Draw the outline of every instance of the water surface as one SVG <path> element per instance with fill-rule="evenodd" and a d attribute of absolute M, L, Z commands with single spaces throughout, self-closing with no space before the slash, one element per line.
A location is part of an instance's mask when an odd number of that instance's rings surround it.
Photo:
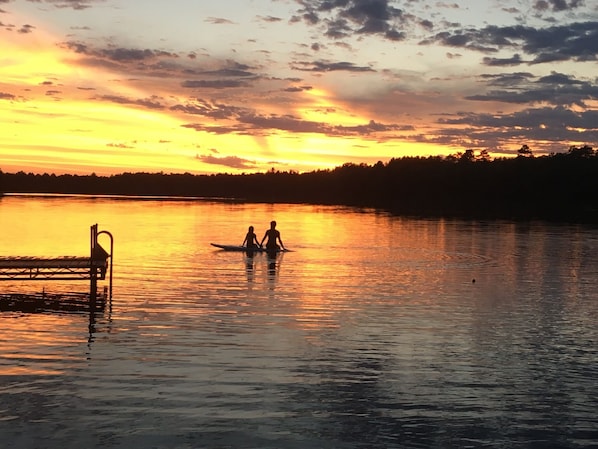
<path fill-rule="evenodd" d="M 198 201 L 9 196 L 0 199 L 0 255 L 86 255 L 89 251 L 89 226 L 95 223 L 115 236 L 113 305 L 92 319 L 86 314 L 0 312 L 0 439 L 2 448 L 437 448 L 575 448 L 598 447 L 598 369 L 598 229 L 541 223 L 477 222 L 399 218 L 369 210 L 301 205 L 257 205 Z M 209 243 L 241 244 L 248 226 L 253 224 L 260 240 L 271 219 L 277 219 L 285 246 L 293 250 L 271 261 L 264 253 L 253 256 L 216 250 Z M 1 281 L 1 291 L 86 291 L 86 283 Z"/>

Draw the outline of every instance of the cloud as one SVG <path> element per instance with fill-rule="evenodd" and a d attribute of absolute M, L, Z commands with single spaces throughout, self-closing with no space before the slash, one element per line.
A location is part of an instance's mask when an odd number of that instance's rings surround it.
<path fill-rule="evenodd" d="M 489 66 L 514 66 L 519 65 L 523 62 L 521 57 L 518 53 L 509 58 L 493 58 L 487 57 L 483 58 L 483 64 Z"/>
<path fill-rule="evenodd" d="M 190 80 L 182 82 L 181 86 L 185 88 L 199 88 L 222 89 L 244 87 L 248 86 L 247 82 L 236 80 L 231 80 L 219 79 L 217 80 Z"/>
<path fill-rule="evenodd" d="M 229 119 L 239 117 L 239 116 L 248 114 L 251 112 L 246 108 L 233 106 L 213 101 L 201 99 L 198 98 L 183 105 L 177 105 L 172 107 L 171 110 L 193 115 L 198 115 L 208 117 L 215 119 Z"/>
<path fill-rule="evenodd" d="M 145 99 L 131 99 L 123 96 L 111 95 L 105 95 L 97 97 L 97 99 L 114 103 L 121 104 L 127 104 L 139 106 L 150 109 L 159 110 L 164 109 L 165 106 L 162 104 L 161 99 L 157 97 L 153 97 Z"/>
<path fill-rule="evenodd" d="M 205 22 L 218 25 L 227 24 L 227 25 L 234 24 L 234 22 L 224 18 L 213 17 L 209 17 L 204 20 Z"/>
<path fill-rule="evenodd" d="M 374 72 L 375 70 L 368 66 L 358 66 L 351 62 L 344 62 L 312 61 L 314 62 L 296 62 L 292 64 L 293 69 L 302 71 L 319 72 L 345 71 L 352 72 Z"/>
<path fill-rule="evenodd" d="M 12 94 L 4 92 L 0 92 L 0 100 L 12 100 L 16 99 L 16 96 Z"/>
<path fill-rule="evenodd" d="M 293 86 L 283 89 L 284 92 L 294 93 L 299 92 L 308 91 L 312 89 L 312 86 Z"/>
<path fill-rule="evenodd" d="M 378 123 L 372 120 L 367 125 L 344 126 L 299 119 L 290 115 L 263 115 L 253 114 L 239 117 L 238 121 L 243 124 L 250 125 L 252 129 L 275 130 L 285 131 L 295 133 L 313 133 L 339 137 L 344 136 L 364 136 L 391 131 L 406 130 L 411 130 L 412 126 L 394 125 L 386 125 Z"/>
<path fill-rule="evenodd" d="M 465 113 L 457 118 L 439 118 L 439 123 L 443 125 L 460 125 L 456 128 L 444 127 L 438 132 L 438 141 L 456 142 L 460 139 L 465 141 L 464 135 L 470 145 L 481 147 L 501 146 L 510 141 L 519 141 L 520 144 L 529 141 L 553 142 L 553 146 L 556 152 L 562 150 L 562 142 L 595 142 L 598 138 L 598 111 L 591 110 L 576 112 L 561 106 L 554 107 L 532 108 L 508 114 L 485 114 Z M 463 125 L 468 126 L 464 131 Z"/>
<path fill-rule="evenodd" d="M 333 39 L 341 39 L 353 35 L 377 35 L 389 40 L 396 41 L 405 39 L 406 34 L 398 28 L 414 18 L 404 14 L 402 10 L 392 6 L 388 0 L 303 0 L 299 3 L 303 6 L 292 19 L 292 23 L 302 20 L 307 24 L 313 26 L 323 26 L 325 35 Z M 425 26 L 429 25 L 425 22 L 421 22 Z"/>
<path fill-rule="evenodd" d="M 258 16 L 257 19 L 264 22 L 271 23 L 275 23 L 280 22 L 284 19 L 278 17 L 268 16 Z"/>
<path fill-rule="evenodd" d="M 553 72 L 549 75 L 535 79 L 532 74 L 519 72 L 514 74 L 482 75 L 481 78 L 487 82 L 489 86 L 497 86 L 502 88 L 483 93 L 467 96 L 465 99 L 479 101 L 497 101 L 506 103 L 523 104 L 545 103 L 555 105 L 576 105 L 582 107 L 586 107 L 586 102 L 598 98 L 598 84 L 594 81 L 579 80 L 572 76 L 556 72 Z"/>
<path fill-rule="evenodd" d="M 128 149 L 132 149 L 136 147 L 127 144 L 121 143 L 109 143 L 105 145 L 112 148 Z"/>
<path fill-rule="evenodd" d="M 585 61 L 592 61 L 597 59 L 598 53 L 598 22 L 588 21 L 548 27 L 540 29 L 521 25 L 500 27 L 491 25 L 481 29 L 472 29 L 441 32 L 430 38 L 422 41 L 421 45 L 429 45 L 434 43 L 477 51 L 495 53 L 503 49 L 511 49 L 515 51 L 522 51 L 535 57 L 527 63 L 535 64 L 566 60 Z M 520 57 L 517 55 L 511 59 L 505 60 L 485 58 L 484 62 L 488 65 L 514 65 Z"/>
<path fill-rule="evenodd" d="M 130 62 L 151 61 L 164 58 L 171 59 L 175 59 L 180 58 L 178 54 L 161 50 L 118 47 L 98 48 L 94 48 L 83 42 L 68 41 L 61 44 L 62 47 L 70 50 L 78 54 L 111 60 L 112 61 L 125 63 Z"/>
<path fill-rule="evenodd" d="M 205 155 L 199 156 L 199 155 L 195 158 L 203 163 L 224 166 L 237 169 L 252 169 L 256 168 L 256 162 L 246 159 L 235 156 L 218 157 L 211 155 Z"/>
<path fill-rule="evenodd" d="M 553 10 L 551 11 L 557 12 L 576 9 L 584 4 L 584 0 L 573 0 L 569 1 L 563 0 L 537 0 L 532 7 L 536 10 L 541 11 Z"/>
<path fill-rule="evenodd" d="M 199 132 L 205 132 L 218 135 L 225 135 L 237 133 L 241 130 L 237 127 L 233 126 L 213 126 L 207 125 L 203 123 L 191 123 L 187 124 L 181 125 L 182 128 L 192 129 Z"/>
<path fill-rule="evenodd" d="M 34 26 L 27 24 L 26 24 L 21 27 L 21 28 L 17 30 L 18 33 L 23 34 L 27 34 L 32 33 L 35 28 Z"/>
<path fill-rule="evenodd" d="M 65 9 L 66 8 L 71 8 L 75 10 L 83 10 L 91 7 L 95 4 L 105 3 L 105 0 L 28 0 L 33 2 L 53 4 L 57 8 Z"/>

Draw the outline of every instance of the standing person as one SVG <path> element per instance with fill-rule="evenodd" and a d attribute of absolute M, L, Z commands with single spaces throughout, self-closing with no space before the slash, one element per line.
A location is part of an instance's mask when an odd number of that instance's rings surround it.
<path fill-rule="evenodd" d="M 262 244 L 258 243 L 256 234 L 254 232 L 254 228 L 253 226 L 249 226 L 248 231 L 242 244 L 242 246 L 246 246 L 248 250 L 249 249 L 255 249 Z"/>
<path fill-rule="evenodd" d="M 268 239 L 266 243 L 266 251 L 275 251 L 281 248 L 285 251 L 285 248 L 280 236 L 280 232 L 276 228 L 276 221 L 271 221 L 270 225 L 270 229 L 266 230 L 265 234 L 260 243 L 262 247 L 264 240 Z M 281 243 L 279 248 L 277 242 Z"/>

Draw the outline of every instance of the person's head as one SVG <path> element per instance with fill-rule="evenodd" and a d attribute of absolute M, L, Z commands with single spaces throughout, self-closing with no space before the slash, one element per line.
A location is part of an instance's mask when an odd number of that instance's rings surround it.
<path fill-rule="evenodd" d="M 270 223 L 271 229 L 274 229 L 276 226 L 276 221 L 271 221 Z"/>
<path fill-rule="evenodd" d="M 254 227 L 253 226 L 249 226 L 248 230 L 249 232 L 253 232 L 254 231 Z"/>

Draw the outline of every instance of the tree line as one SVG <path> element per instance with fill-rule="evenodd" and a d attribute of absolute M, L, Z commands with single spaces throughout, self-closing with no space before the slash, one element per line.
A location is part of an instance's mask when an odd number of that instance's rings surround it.
<path fill-rule="evenodd" d="M 522 145 L 517 157 L 491 159 L 486 152 L 469 150 L 449 156 L 411 157 L 394 158 L 385 163 L 379 162 L 373 165 L 348 163 L 333 169 L 302 173 L 271 170 L 265 173 L 197 175 L 193 174 L 137 173 L 124 173 L 110 176 L 37 174 L 21 172 L 15 173 L 0 173 L 0 191 L 15 193 L 48 193 L 106 195 L 168 196 L 228 199 L 250 202 L 332 204 L 383 209 L 396 214 L 417 216 L 522 219 L 542 219 L 577 222 L 598 222 L 598 152 L 589 146 L 572 147 L 566 152 L 536 157 L 527 145 Z"/>

